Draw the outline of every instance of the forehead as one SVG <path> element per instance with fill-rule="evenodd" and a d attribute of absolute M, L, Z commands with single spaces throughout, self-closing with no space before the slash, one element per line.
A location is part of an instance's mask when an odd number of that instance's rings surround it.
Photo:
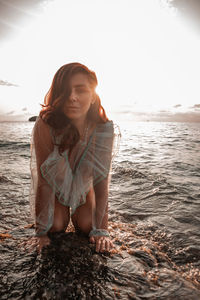
<path fill-rule="evenodd" d="M 86 74 L 78 73 L 73 75 L 72 76 L 70 80 L 70 85 L 71 87 L 85 85 L 83 86 L 88 86 L 89 88 L 90 84 L 88 78 L 88 76 Z"/>

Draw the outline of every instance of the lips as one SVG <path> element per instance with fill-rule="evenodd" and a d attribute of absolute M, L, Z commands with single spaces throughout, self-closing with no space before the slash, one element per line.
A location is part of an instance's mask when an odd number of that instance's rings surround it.
<path fill-rule="evenodd" d="M 67 109 L 79 109 L 79 107 L 69 106 L 67 107 L 65 108 Z"/>

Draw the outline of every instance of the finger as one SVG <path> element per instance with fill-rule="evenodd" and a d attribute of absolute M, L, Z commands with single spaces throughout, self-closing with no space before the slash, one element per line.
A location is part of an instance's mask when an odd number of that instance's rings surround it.
<path fill-rule="evenodd" d="M 114 248 L 115 247 L 112 241 L 113 240 L 109 240 L 110 244 L 110 249 Z"/>
<path fill-rule="evenodd" d="M 106 239 L 102 238 L 100 241 L 100 252 L 104 252 L 105 251 L 105 247 Z"/>
<path fill-rule="evenodd" d="M 25 250 L 29 252 L 27 253 L 33 253 L 31 252 L 37 251 L 38 243 L 34 242 L 34 243 L 27 245 Z"/>
<path fill-rule="evenodd" d="M 111 247 L 110 246 L 110 241 L 107 239 L 105 242 L 105 251 L 109 252 Z"/>
<path fill-rule="evenodd" d="M 31 239 L 26 242 L 25 250 L 28 250 L 29 254 L 30 253 L 36 250 L 38 253 L 39 246 L 39 242 L 38 238 L 34 237 L 31 238 Z"/>
<path fill-rule="evenodd" d="M 43 248 L 44 247 L 48 246 L 50 244 L 50 240 L 47 238 L 48 239 L 43 239 L 38 242 L 38 248 L 37 249 L 40 254 Z"/>
<path fill-rule="evenodd" d="M 100 246 L 101 240 L 98 238 L 96 238 L 95 242 L 96 240 L 96 252 L 99 252 L 100 248 Z"/>
<path fill-rule="evenodd" d="M 113 242 L 108 238 L 107 238 L 105 242 L 105 251 L 109 252 L 114 246 Z"/>
<path fill-rule="evenodd" d="M 30 240 L 32 241 L 28 241 L 24 243 L 24 250 L 29 250 L 36 246 L 36 241 L 34 240 Z"/>
<path fill-rule="evenodd" d="M 91 237 L 90 237 L 89 241 L 94 244 L 95 242 L 95 240 L 93 236 Z"/>
<path fill-rule="evenodd" d="M 29 252 L 30 253 L 34 251 L 37 245 L 36 243 L 31 243 L 33 244 L 28 243 L 30 244 L 26 244 L 24 248 L 24 250 Z"/>

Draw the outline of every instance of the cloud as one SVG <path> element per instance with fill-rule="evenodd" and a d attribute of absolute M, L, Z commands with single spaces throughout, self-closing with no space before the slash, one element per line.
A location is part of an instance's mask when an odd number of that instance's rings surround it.
<path fill-rule="evenodd" d="M 196 104 L 192 107 L 195 109 L 200 109 L 200 104 Z"/>
<path fill-rule="evenodd" d="M 200 104 L 196 104 L 188 108 L 196 111 L 199 111 L 200 107 Z"/>
<path fill-rule="evenodd" d="M 29 117 L 33 116 L 32 115 L 27 113 L 25 114 L 16 114 L 13 112 L 9 112 L 11 113 L 4 114 L 0 114 L 0 122 L 4 122 L 4 121 L 8 122 L 17 121 L 28 121 Z"/>
<path fill-rule="evenodd" d="M 16 112 L 15 111 L 11 111 L 7 113 L 5 114 L 7 115 L 12 115 Z"/>
<path fill-rule="evenodd" d="M 182 112 L 174 113 L 167 111 L 153 112 L 129 112 L 129 116 L 127 111 L 122 111 L 124 112 L 119 112 L 121 119 L 126 119 L 134 121 L 147 121 L 166 122 L 196 122 L 200 123 L 200 111 L 196 112 L 197 111 L 189 112 Z"/>
<path fill-rule="evenodd" d="M 200 123 L 200 112 L 180 112 L 178 113 L 170 113 L 162 114 L 156 113 L 151 116 L 151 115 L 149 116 L 150 120 L 155 121 L 173 122 L 196 122 Z"/>
<path fill-rule="evenodd" d="M 177 104 L 172 107 L 177 108 L 178 108 L 182 106 L 181 104 Z"/>
<path fill-rule="evenodd" d="M 25 107 L 21 109 L 23 110 L 21 111 L 27 111 L 27 108 Z"/>
<path fill-rule="evenodd" d="M 18 87 L 18 85 L 8 82 L 9 81 L 0 80 L 0 85 L 5 86 L 13 86 Z"/>
<path fill-rule="evenodd" d="M 160 110 L 159 113 L 169 113 L 169 111 L 167 110 Z"/>

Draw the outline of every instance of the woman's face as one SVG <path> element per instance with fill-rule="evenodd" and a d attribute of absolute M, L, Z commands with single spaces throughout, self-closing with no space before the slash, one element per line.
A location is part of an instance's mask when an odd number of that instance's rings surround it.
<path fill-rule="evenodd" d="M 63 109 L 66 116 L 70 119 L 75 121 L 79 119 L 85 119 L 86 116 L 91 104 L 94 103 L 94 93 L 88 80 L 88 79 L 87 75 L 80 73 L 76 73 L 78 74 L 73 75 L 70 80 L 69 85 L 71 92 L 69 99 L 66 100 L 65 104 Z"/>

